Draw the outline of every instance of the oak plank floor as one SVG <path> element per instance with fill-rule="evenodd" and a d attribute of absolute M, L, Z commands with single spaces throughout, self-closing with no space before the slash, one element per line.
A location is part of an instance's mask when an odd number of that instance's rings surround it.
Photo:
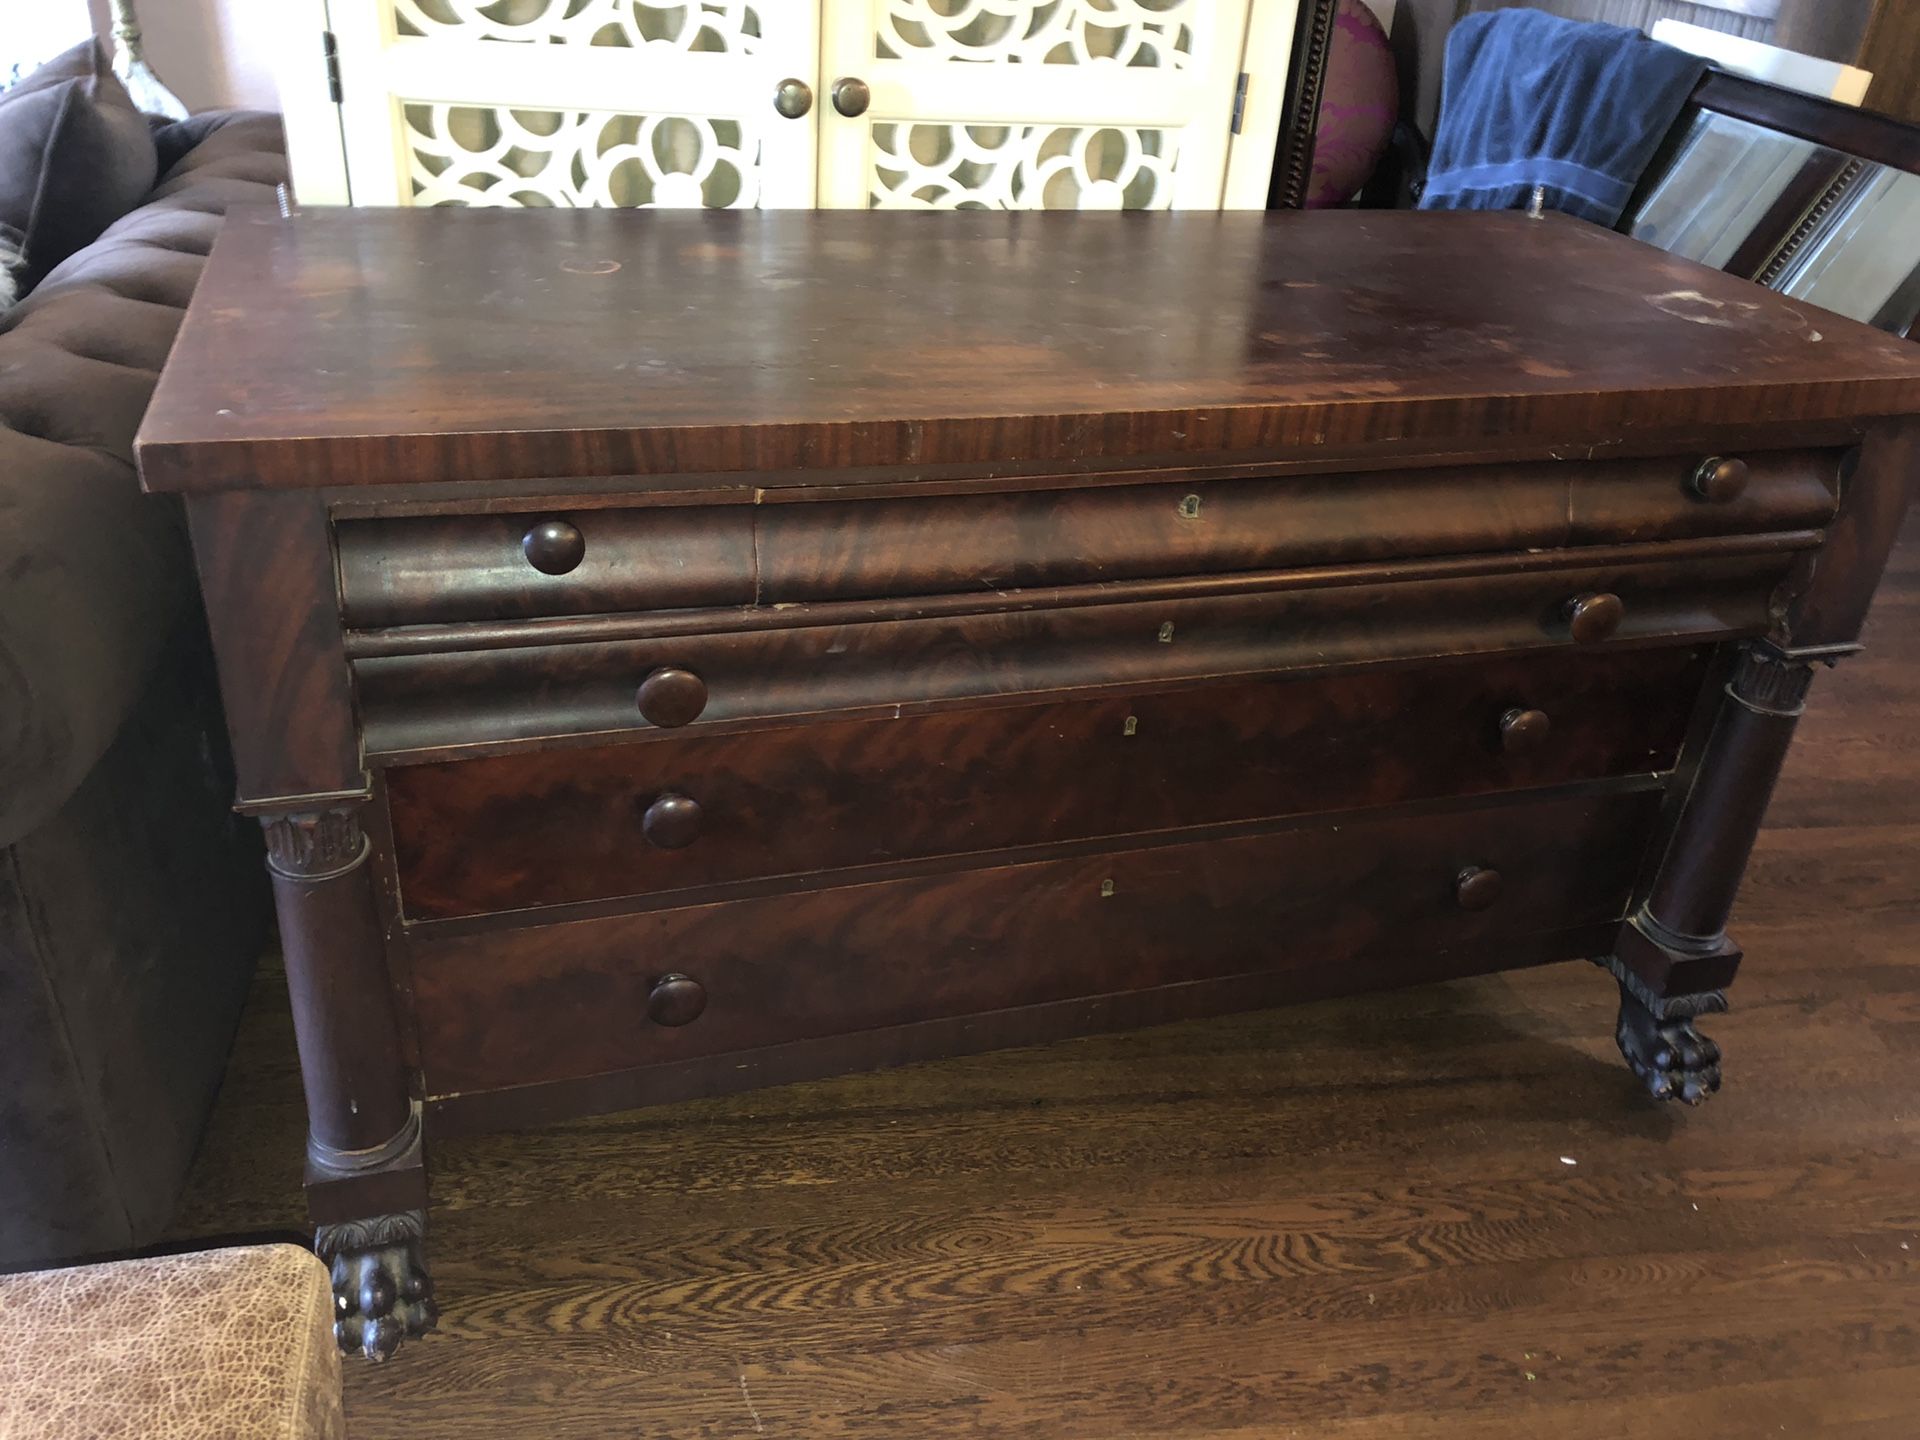
<path fill-rule="evenodd" d="M 1708 1025 L 1728 1050 L 1728 1089 L 1698 1113 L 1643 1105 L 1612 1048 L 1613 985 L 1591 967 L 1569 966 L 851 1077 L 439 1147 L 430 1256 L 444 1301 L 442 1330 L 383 1367 L 349 1364 L 349 1419 L 355 1439 L 507 1436 L 608 1440 L 618 1437 L 1291 1437 L 1507 1440 L 1795 1436 L 1908 1439 L 1920 1433 L 1920 517 L 1910 520 L 1859 659 L 1820 679 L 1735 917 L 1749 954 L 1729 1015 Z M 178 1229 L 181 1238 L 299 1230 L 303 1122 L 283 983 L 265 966 Z"/>

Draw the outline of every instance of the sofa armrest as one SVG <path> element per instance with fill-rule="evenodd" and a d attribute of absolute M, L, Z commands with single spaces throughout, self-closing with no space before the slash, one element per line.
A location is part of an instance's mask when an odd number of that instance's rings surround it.
<path fill-rule="evenodd" d="M 191 553 L 175 511 L 163 501 L 139 493 L 125 462 L 108 454 L 0 428 L 0 849 L 31 831 L 61 806 L 110 744 L 134 700 L 147 683 L 168 637 L 193 605 Z"/>
<path fill-rule="evenodd" d="M 54 270 L 0 324 L 0 848 L 10 844 L 57 810 L 104 752 L 150 679 L 170 637 L 197 605 L 190 548 L 175 502 L 139 493 L 131 445 L 225 210 L 235 203 L 273 203 L 274 187 L 286 174 L 277 117 L 234 112 L 196 118 L 176 126 L 177 156 L 144 203 Z"/>

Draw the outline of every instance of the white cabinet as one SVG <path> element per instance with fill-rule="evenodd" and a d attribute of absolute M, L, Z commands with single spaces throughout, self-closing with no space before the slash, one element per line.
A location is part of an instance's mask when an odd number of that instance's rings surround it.
<path fill-rule="evenodd" d="M 320 32 L 292 35 L 283 81 L 296 189 L 305 203 L 800 207 L 1259 208 L 1266 196 L 1298 0 L 516 0 L 302 0 L 295 13 L 313 17 Z"/>

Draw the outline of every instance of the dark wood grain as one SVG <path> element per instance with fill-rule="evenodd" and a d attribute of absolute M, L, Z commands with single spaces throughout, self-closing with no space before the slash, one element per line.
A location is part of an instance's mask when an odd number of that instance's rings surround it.
<path fill-rule="evenodd" d="M 1372 442 L 1353 453 L 1329 444 L 1287 455 L 1098 458 L 1040 461 L 844 467 L 830 473 L 730 471 L 648 476 L 645 489 L 635 489 L 632 475 L 574 475 L 522 480 L 443 480 L 391 487 L 354 485 L 326 491 L 331 511 L 341 519 L 528 513 L 531 506 L 562 514 L 574 509 L 642 509 L 662 505 L 771 503 L 997 494 L 1025 489 L 1062 490 L 1337 474 L 1368 475 L 1391 470 L 1500 465 L 1567 466 L 1566 474 L 1581 474 L 1589 462 L 1656 461 L 1670 478 L 1674 462 L 1689 466 L 1708 453 L 1786 455 L 1823 449 L 1844 453 L 1872 426 L 1857 420 L 1807 421 L 1784 431 L 1762 414 L 1732 420 L 1677 417 L 1671 430 L 1626 433 L 1570 445 L 1526 437 L 1476 437 L 1454 445 L 1432 439 Z M 1658 507 L 1659 523 L 1683 523 L 1663 505 L 1662 486 L 1652 483 L 1626 499 L 1639 508 Z"/>
<path fill-rule="evenodd" d="M 1687 489 L 1697 460 L 1673 457 L 1617 462 L 1550 461 L 1508 466 L 1445 467 L 1099 489 L 757 506 L 753 547 L 759 599 L 773 603 L 1101 583 L 1134 579 L 1438 556 L 1808 529 L 1824 524 L 1833 514 L 1837 453 L 1796 450 L 1753 455 L 1758 487 L 1738 502 L 1703 506 Z M 1471 487 L 1472 504 L 1459 504 L 1457 487 Z"/>
<path fill-rule="evenodd" d="M 556 515 L 546 510 L 514 515 L 348 520 L 337 527 L 343 617 L 350 626 L 363 627 L 642 609 L 751 604 L 756 598 L 752 518 L 744 508 L 705 506 L 695 509 L 606 510 Z M 579 546 L 579 558 L 564 570 L 544 571 L 531 559 L 526 539 L 554 521 L 567 526 Z"/>
<path fill-rule="evenodd" d="M 404 1129 L 409 1113 L 408 1079 L 401 1062 L 377 914 L 364 864 L 317 881 L 274 871 L 275 895 L 288 980 L 302 1028 L 300 1045 L 312 1140 L 321 1151 L 339 1156 L 377 1149 Z"/>
<path fill-rule="evenodd" d="M 1598 591 L 1618 595 L 1625 610 L 1611 645 L 1682 643 L 1760 633 L 1770 624 L 1772 592 L 1817 532 L 1582 554 L 1536 553 L 1380 567 L 1268 573 L 1063 591 L 1026 591 L 856 605 L 688 613 L 672 624 L 641 617 L 648 639 L 597 640 L 593 626 L 559 644 L 472 648 L 426 643 L 421 652 L 359 658 L 353 668 L 367 751 L 382 758 L 433 758 L 563 738 L 647 730 L 634 689 L 662 666 L 698 675 L 707 693 L 693 730 L 779 717 L 805 723 L 957 704 L 1212 680 L 1228 676 L 1458 657 L 1568 646 L 1570 601 Z"/>
<path fill-rule="evenodd" d="M 525 620 L 406 625 L 346 632 L 342 644 L 349 659 L 465 654 L 583 643 L 739 634 L 835 626 L 1231 597 L 1529 575 L 1619 572 L 1622 567 L 1646 568 L 1643 580 L 1661 586 L 1710 588 L 1751 562 L 1755 575 L 1792 563 L 1805 570 L 1824 536 L 1818 529 L 1756 535 L 1718 535 L 1659 543 L 1455 556 L 1006 590 L 981 586 L 938 595 L 791 603 L 706 610 L 646 611 L 584 616 L 546 616 Z M 1543 629 L 1564 638 L 1565 615 Z M 1662 634 L 1657 625 L 1639 627 L 1642 638 Z"/>
<path fill-rule="evenodd" d="M 1041 1044 L 1120 1030 L 1135 1030 L 1279 1005 L 1293 1005 L 1385 985 L 1404 986 L 1546 965 L 1605 951 L 1620 926 L 1612 922 L 1463 944 L 1443 951 L 1405 951 L 1390 970 L 1366 966 L 1350 973 L 1322 968 L 1283 968 L 1188 980 L 1154 988 L 1047 1002 L 988 1013 L 962 1014 L 717 1054 L 506 1089 L 436 1097 L 428 1107 L 435 1134 L 461 1138 L 497 1130 L 545 1126 L 576 1117 L 671 1104 L 858 1071 L 887 1069 L 1013 1046 Z"/>
<path fill-rule="evenodd" d="M 1804 561 L 1807 576 L 1773 634 L 1786 647 L 1848 646 L 1858 639 L 1881 575 L 1913 495 L 1920 489 L 1920 418 L 1877 428 L 1863 445 L 1843 478 L 1840 510 L 1821 553 Z"/>
<path fill-rule="evenodd" d="M 314 497 L 232 494 L 197 498 L 186 506 L 202 591 L 215 644 L 222 696 L 235 758 L 239 801 L 271 808 L 287 797 L 365 793 L 366 778 L 360 759 L 334 583 L 334 565 L 325 508 Z"/>
<path fill-rule="evenodd" d="M 1688 457 L 1451 467 L 992 492 L 846 499 L 764 492 L 762 504 L 557 508 L 512 514 L 345 518 L 337 525 L 344 615 L 359 629 L 479 620 L 1039 588 L 1332 563 L 1801 530 L 1822 525 L 1832 516 L 1840 451 L 1789 450 L 1727 460 L 1748 470 L 1749 489 L 1720 503 L 1702 505 L 1690 485 L 1699 460 Z M 557 525 L 568 539 L 567 568 L 545 572 L 530 559 L 526 541 Z M 1458 486 L 1471 486 L 1473 504 L 1457 503 Z"/>
<path fill-rule="evenodd" d="M 1689 102 L 1702 109 L 1724 114 L 1901 170 L 1920 172 L 1920 126 L 1904 122 L 1915 117 L 1896 117 L 1895 108 L 1881 104 L 1876 92 L 1874 108 L 1865 109 L 1717 70 L 1704 75 Z"/>
<path fill-rule="evenodd" d="M 1087 701 L 789 728 L 627 746 L 572 749 L 389 770 L 387 787 L 404 913 L 418 919 L 478 914 L 1065 841 L 1514 789 L 1669 769 L 1706 670 L 1706 651 L 1682 649 L 1589 656 L 1560 654 L 1417 671 L 1223 686 Z M 670 800 L 699 806 L 698 833 L 663 849 L 655 809 Z M 1503 716 L 1532 705 L 1552 731 L 1524 753 L 1503 740 Z"/>
<path fill-rule="evenodd" d="M 1875 0 L 1860 48 L 1857 63 L 1875 76 L 1867 100 L 1872 109 L 1909 124 L 1909 128 L 1920 127 L 1920 18 L 1897 0 Z"/>
<path fill-rule="evenodd" d="M 410 955 L 425 1082 L 429 1098 L 568 1079 L 828 1036 L 843 1038 L 831 1060 L 837 1069 L 862 1066 L 861 1031 L 1166 986 L 1269 969 L 1316 971 L 1362 989 L 1393 983 L 1415 933 L 1422 952 L 1440 953 L 1621 918 L 1660 804 L 1657 793 L 1640 791 L 1352 823 L 967 871 L 947 875 L 417 942 Z M 671 972 L 692 976 L 710 996 L 704 1016 L 682 1029 L 647 1023 L 647 993 Z M 1499 902 L 1471 910 L 1456 903 L 1458 876 L 1469 865 L 1503 872 Z M 990 957 L 1018 954 L 1019 965 L 982 963 Z"/>
<path fill-rule="evenodd" d="M 557 211 L 536 213 L 400 209 L 230 216 L 140 434 L 142 474 L 153 489 L 341 486 L 756 470 L 771 484 L 838 467 L 1267 454 L 1425 442 L 1592 445 L 1715 424 L 1804 424 L 1920 411 L 1920 355 L 1889 337 L 1576 221 L 1465 213 L 1085 215 Z"/>
<path fill-rule="evenodd" d="M 1920 1283 L 1920 1119 L 1905 1102 L 1920 1078 L 1920 751 L 1891 739 L 1920 731 L 1920 520 L 1913 520 L 1866 631 L 1867 652 L 1822 679 L 1781 778 L 1734 922 L 1752 952 L 1719 1036 L 1729 1044 L 1729 1087 L 1700 1113 L 1641 1106 L 1611 1052 L 1612 990 L 1590 967 L 1558 966 L 704 1100 L 436 1147 L 431 1257 L 447 1307 L 441 1330 L 382 1366 L 348 1366 L 347 1407 L 356 1440 L 800 1434 L 827 1440 L 1145 1434 L 1177 1439 L 1612 1440 L 1651 1432 L 1729 1440 L 1910 1440 L 1920 1392 L 1913 1298 Z M 181 1243 L 301 1232 L 302 1109 L 284 988 L 264 965 L 174 1237 Z"/>
<path fill-rule="evenodd" d="M 478 634 L 530 643 L 540 628 L 508 623 L 450 631 L 446 623 L 756 603 L 783 607 L 754 618 L 796 624 L 804 602 L 947 593 L 981 604 L 1010 589 L 1038 589 L 1330 563 L 1804 530 L 1832 518 L 1839 453 L 1789 450 L 1723 462 L 1748 468 L 1749 484 L 1734 498 L 1703 504 L 1690 483 L 1699 463 L 1689 458 L 1607 462 L 1561 462 L 1095 488 L 755 506 L 562 509 L 580 523 L 561 521 L 584 549 L 575 568 L 548 575 L 529 562 L 523 542 L 552 513 L 345 520 L 338 527 L 344 617 L 351 626 L 405 628 L 403 635 L 354 635 L 351 649 L 470 647 Z M 1454 486 L 1471 486 L 1474 503 L 1459 505 Z"/>

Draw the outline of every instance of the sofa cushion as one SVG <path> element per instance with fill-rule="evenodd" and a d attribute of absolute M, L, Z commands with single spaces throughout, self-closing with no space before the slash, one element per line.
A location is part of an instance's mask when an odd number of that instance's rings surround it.
<path fill-rule="evenodd" d="M 277 118 L 240 114 L 206 125 L 202 141 L 164 176 L 145 204 L 114 222 L 98 240 L 64 261 L 0 321 L 0 846 L 28 832 L 61 805 L 111 742 L 172 633 L 197 604 L 191 555 L 176 504 L 140 493 L 132 464 L 131 443 L 227 205 L 271 203 L 286 166 Z"/>
<path fill-rule="evenodd" d="M 0 225 L 17 234 L 24 261 L 16 277 L 23 292 L 65 258 L 93 241 L 107 226 L 141 201 L 156 179 L 157 157 L 150 127 L 109 67 L 97 41 L 90 40 L 54 60 L 0 97 Z"/>

